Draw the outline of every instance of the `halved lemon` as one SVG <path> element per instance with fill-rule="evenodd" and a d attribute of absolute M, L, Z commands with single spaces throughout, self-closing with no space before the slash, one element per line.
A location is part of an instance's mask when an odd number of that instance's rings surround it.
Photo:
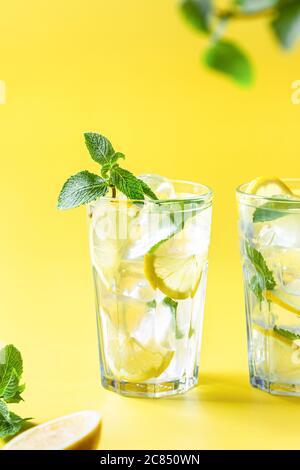
<path fill-rule="evenodd" d="M 250 182 L 246 191 L 249 194 L 258 195 L 268 197 L 276 196 L 281 195 L 294 196 L 293 192 L 290 189 L 283 181 L 276 177 L 264 177 L 262 176 L 257 178 Z"/>
<path fill-rule="evenodd" d="M 151 344 L 143 345 L 133 337 L 124 336 L 120 336 L 112 338 L 108 345 L 107 360 L 112 373 L 121 380 L 136 383 L 141 382 L 158 377 L 167 369 L 174 355 L 174 351 L 164 348 L 157 344 Z"/>
<path fill-rule="evenodd" d="M 290 295 L 284 292 L 284 291 L 280 289 L 277 289 L 273 290 L 267 290 L 265 295 L 267 300 L 272 302 L 276 304 L 282 308 L 290 312 L 300 316 L 300 304 L 297 305 L 296 301 L 295 303 L 295 296 Z"/>
<path fill-rule="evenodd" d="M 2 450 L 93 450 L 97 448 L 100 436 L 101 428 L 101 415 L 96 411 L 81 411 L 49 421 L 34 427 L 20 434 L 11 440 L 4 446 Z"/>

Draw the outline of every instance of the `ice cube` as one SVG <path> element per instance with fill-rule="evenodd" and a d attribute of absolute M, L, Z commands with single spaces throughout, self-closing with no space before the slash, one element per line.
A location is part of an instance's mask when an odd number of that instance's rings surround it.
<path fill-rule="evenodd" d="M 143 264 L 143 260 L 127 260 L 122 260 L 119 267 L 118 272 L 118 278 L 114 289 L 116 293 L 130 298 L 137 299 L 141 301 L 148 302 L 155 298 L 156 292 L 151 286 L 148 281 L 145 277 Z"/>
<path fill-rule="evenodd" d="M 162 211 L 159 206 L 146 204 L 145 205 L 138 215 L 132 220 L 129 226 L 129 235 L 127 245 L 124 251 L 124 259 L 133 259 L 141 257 L 146 253 L 156 244 L 172 235 L 176 230 L 176 225 L 173 220 L 169 211 Z"/>
<path fill-rule="evenodd" d="M 176 193 L 174 188 L 171 182 L 166 178 L 162 176 L 155 174 L 142 174 L 137 177 L 142 180 L 149 186 L 159 199 L 163 200 L 168 199 L 172 199 L 176 198 Z"/>
<path fill-rule="evenodd" d="M 284 248 L 300 248 L 300 214 L 291 214 L 274 220 L 266 224 L 257 224 L 257 228 L 258 232 L 256 236 L 258 246 L 264 247 L 267 246 L 276 246 Z"/>

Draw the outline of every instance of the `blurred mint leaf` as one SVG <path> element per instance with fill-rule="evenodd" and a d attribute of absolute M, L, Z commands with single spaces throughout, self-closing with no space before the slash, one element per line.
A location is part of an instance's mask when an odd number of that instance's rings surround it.
<path fill-rule="evenodd" d="M 235 3 L 243 13 L 253 13 L 265 10 L 273 7 L 277 5 L 278 4 L 278 0 L 236 0 Z"/>
<path fill-rule="evenodd" d="M 85 142 L 88 150 L 93 160 L 102 165 L 110 161 L 112 157 L 115 153 L 111 143 L 107 138 L 102 135 L 98 133 L 86 132 L 88 133 L 84 133 Z"/>
<path fill-rule="evenodd" d="M 226 40 L 220 40 L 212 45 L 206 50 L 203 58 L 204 62 L 209 68 L 227 75 L 238 84 L 245 87 L 250 86 L 254 80 L 254 75 L 252 66 L 246 54 L 234 43 Z"/>
<path fill-rule="evenodd" d="M 90 202 L 101 196 L 104 196 L 108 190 L 108 185 L 106 181 L 97 175 L 94 174 L 87 171 L 82 171 L 70 177 L 64 184 L 59 196 L 57 208 L 62 209 L 67 209 L 76 207 Z"/>
<path fill-rule="evenodd" d="M 127 196 L 127 198 L 135 200 L 144 200 L 144 193 L 141 182 L 142 181 L 137 178 L 129 171 L 122 168 L 118 165 L 117 165 L 112 168 L 111 173 L 111 183 L 120 191 Z"/>
<path fill-rule="evenodd" d="M 295 1 L 283 2 L 278 10 L 276 18 L 272 21 L 271 26 L 279 42 L 284 48 L 288 49 L 292 48 L 300 37 L 300 4 L 299 0 Z"/>
<path fill-rule="evenodd" d="M 209 32 L 210 28 L 210 16 L 212 12 L 212 2 L 209 0 L 182 0 L 180 4 L 180 9 L 184 18 L 186 19 L 188 23 L 198 30 L 205 32 Z"/>

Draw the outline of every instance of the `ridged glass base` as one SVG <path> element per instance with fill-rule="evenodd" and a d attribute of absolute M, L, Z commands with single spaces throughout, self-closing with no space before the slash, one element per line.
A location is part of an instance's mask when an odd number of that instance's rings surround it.
<path fill-rule="evenodd" d="M 261 378 L 253 376 L 254 377 L 250 377 L 250 382 L 252 386 L 259 389 L 274 395 L 296 396 L 300 396 L 300 384 L 296 384 L 278 383 L 270 382 Z"/>
<path fill-rule="evenodd" d="M 181 380 L 161 382 L 156 384 L 146 383 L 134 383 L 123 381 L 119 381 L 106 377 L 102 377 L 102 386 L 106 389 L 122 395 L 130 397 L 151 398 L 157 398 L 175 395 L 184 393 L 193 387 L 197 385 L 198 381 L 195 377 Z"/>

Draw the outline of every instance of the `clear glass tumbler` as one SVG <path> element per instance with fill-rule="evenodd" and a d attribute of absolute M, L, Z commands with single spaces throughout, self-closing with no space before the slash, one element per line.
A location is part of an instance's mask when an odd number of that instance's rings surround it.
<path fill-rule="evenodd" d="M 268 197 L 246 194 L 247 184 L 243 184 L 237 190 L 237 196 L 239 204 L 239 227 L 243 268 L 248 340 L 248 345 L 250 380 L 253 386 L 274 394 L 289 395 L 300 395 L 300 198 L 291 199 L 285 196 Z M 300 195 L 300 179 L 289 179 L 284 181 L 296 195 Z"/>
<path fill-rule="evenodd" d="M 133 201 L 122 198 L 102 198 L 88 206 L 90 226 L 90 248 L 95 289 L 102 385 L 106 388 L 127 396 L 157 397 L 185 392 L 197 383 L 206 282 L 208 249 L 210 240 L 212 193 L 208 187 L 190 182 L 173 181 L 174 199 Z"/>

